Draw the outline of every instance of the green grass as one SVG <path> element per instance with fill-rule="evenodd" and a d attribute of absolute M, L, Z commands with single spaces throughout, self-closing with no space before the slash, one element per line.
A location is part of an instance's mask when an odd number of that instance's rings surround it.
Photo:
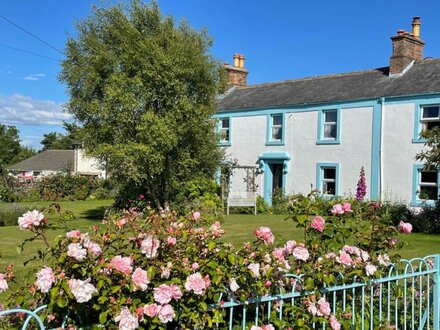
<path fill-rule="evenodd" d="M 254 240 L 254 230 L 262 225 L 270 227 L 276 238 L 275 243 L 279 245 L 290 239 L 302 241 L 303 232 L 297 229 L 290 219 L 284 220 L 288 217 L 284 215 L 231 215 L 225 217 L 222 225 L 226 232 L 222 242 L 229 242 L 240 248 L 244 242 Z M 28 245 L 23 253 L 19 254 L 16 248 L 21 241 L 29 236 L 29 232 L 19 230 L 17 226 L 0 227 L 0 272 L 2 272 L 5 266 L 11 263 L 15 265 L 15 272 L 18 279 L 23 278 L 28 273 L 33 273 L 39 265 L 33 262 L 24 268 L 23 263 L 31 254 L 41 248 L 42 244 L 38 242 Z M 68 224 L 69 228 L 76 228 L 84 231 L 94 224 L 99 224 L 102 219 L 105 209 L 111 205 L 112 201 L 101 201 L 59 202 L 63 210 L 71 210 L 77 218 Z M 440 235 L 414 234 L 407 236 L 398 237 L 406 243 L 405 247 L 400 252 L 403 258 L 422 257 L 431 254 L 440 253 Z M 40 202 L 38 203 L 18 203 L 18 205 L 31 209 L 36 208 L 48 207 L 51 202 Z M 48 234 L 50 240 L 62 232 L 56 231 Z M 49 222 L 54 216 L 49 216 Z M 7 205 L 0 203 L 0 207 Z"/>
<path fill-rule="evenodd" d="M 303 240 L 303 231 L 296 228 L 292 220 L 284 220 L 289 217 L 286 215 L 232 215 L 226 216 L 223 225 L 226 233 L 222 240 L 226 242 L 230 242 L 237 246 L 254 239 L 254 231 L 260 226 L 269 226 L 275 236 L 275 243 L 280 244 L 290 239 L 301 241 Z M 410 235 L 399 235 L 399 239 L 405 243 L 404 248 L 398 252 L 404 258 L 423 257 L 432 254 L 440 253 L 440 235 L 431 235 L 415 233 Z"/>

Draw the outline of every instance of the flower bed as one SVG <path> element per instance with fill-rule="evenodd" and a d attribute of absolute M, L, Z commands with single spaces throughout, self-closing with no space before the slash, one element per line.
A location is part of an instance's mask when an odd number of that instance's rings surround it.
<path fill-rule="evenodd" d="M 410 234 L 411 226 L 403 222 L 396 229 L 380 216 L 380 205 L 372 203 L 365 208 L 347 202 L 333 205 L 327 214 L 315 214 L 313 210 L 313 194 L 291 205 L 295 211 L 293 218 L 296 225 L 304 229 L 304 242 L 287 241 L 279 244 L 268 227 L 261 227 L 255 230 L 255 240 L 239 248 L 218 241 L 224 232 L 219 222 L 208 223 L 198 211 L 182 218 L 173 213 L 155 213 L 149 210 L 140 211 L 133 209 L 106 217 L 101 226 L 94 226 L 89 234 L 74 230 L 56 238 L 52 245 L 46 241 L 45 231 L 60 224 L 48 222 L 43 214 L 35 210 L 19 217 L 20 229 L 32 231 L 35 235 L 22 245 L 41 238 L 48 248 L 38 254 L 45 264 L 29 282 L 9 296 L 6 307 L 12 308 L 16 305 L 32 310 L 46 303 L 47 308 L 41 316 L 48 327 L 57 327 L 66 316 L 71 327 L 101 325 L 108 329 L 161 329 L 207 329 L 225 326 L 226 311 L 216 307 L 229 300 L 244 301 L 254 298 L 291 290 L 294 283 L 286 274 L 302 274 L 301 290 L 316 293 L 312 296 L 304 296 L 300 305 L 292 306 L 292 315 L 287 326 L 274 318 L 253 329 L 272 330 L 274 326 L 300 328 L 307 324 L 327 324 L 333 329 L 340 329 L 339 315 L 331 314 L 330 304 L 320 292 L 323 287 L 335 285 L 338 273 L 348 280 L 355 278 L 368 280 L 376 276 L 399 256 L 389 256 L 388 251 L 397 247 L 395 236 L 399 232 Z M 0 291 L 8 290 L 8 281 L 13 280 L 12 268 L 0 275 Z"/>

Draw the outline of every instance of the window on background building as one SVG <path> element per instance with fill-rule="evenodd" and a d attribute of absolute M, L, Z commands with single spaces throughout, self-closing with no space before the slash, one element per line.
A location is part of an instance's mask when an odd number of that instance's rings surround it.
<path fill-rule="evenodd" d="M 274 114 L 276 115 L 271 115 L 271 141 L 282 141 L 283 131 L 283 115 L 281 114 Z"/>
<path fill-rule="evenodd" d="M 338 114 L 337 110 L 331 110 L 327 111 L 323 111 L 323 125 L 322 129 L 323 129 L 322 135 L 323 139 L 331 139 L 336 140 L 337 138 L 337 130 Z"/>
<path fill-rule="evenodd" d="M 220 133 L 220 143 L 229 143 L 230 141 L 230 118 L 221 118 L 220 121 L 220 129 L 219 127 Z"/>
<path fill-rule="evenodd" d="M 421 126 L 421 131 L 430 130 L 436 127 L 440 127 L 440 105 L 435 105 L 437 106 L 428 106 L 422 107 L 421 112 L 421 120 L 420 118 Z"/>
<path fill-rule="evenodd" d="M 419 170 L 419 178 L 418 183 L 419 187 L 418 192 L 418 199 L 423 200 L 438 200 L 439 193 L 438 186 L 438 173 L 436 172 Z"/>

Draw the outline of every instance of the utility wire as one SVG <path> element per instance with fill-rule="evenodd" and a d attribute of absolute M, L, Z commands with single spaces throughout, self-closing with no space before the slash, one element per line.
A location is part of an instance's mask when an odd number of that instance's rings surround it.
<path fill-rule="evenodd" d="M 55 59 L 57 58 L 50 57 L 40 54 L 36 53 L 26 50 L 10 46 L 3 44 L 0 43 L 0 47 L 2 47 L 25 53 L 35 56 L 36 56 L 50 60 L 58 62 L 62 61 L 59 59 Z"/>
<path fill-rule="evenodd" d="M 65 55 L 65 53 L 59 49 L 45 41 L 37 36 L 31 32 L 24 28 L 7 18 L 1 14 L 0 13 L 0 18 L 1 18 L 13 25 L 25 32 L 34 38 L 45 44 L 51 48 L 64 55 Z"/>

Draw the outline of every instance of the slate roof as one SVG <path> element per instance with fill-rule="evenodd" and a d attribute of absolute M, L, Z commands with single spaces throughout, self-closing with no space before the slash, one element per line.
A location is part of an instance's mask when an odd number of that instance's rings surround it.
<path fill-rule="evenodd" d="M 74 164 L 74 150 L 46 150 L 35 155 L 20 162 L 13 165 L 9 166 L 9 170 L 22 171 L 41 171 L 45 170 L 60 171 L 72 171 Z"/>
<path fill-rule="evenodd" d="M 419 63 L 414 64 L 407 72 L 400 76 L 390 77 L 388 73 L 388 67 L 356 72 L 332 75 L 311 77 L 299 79 L 241 87 L 236 87 L 228 91 L 225 95 L 218 97 L 217 102 L 217 113 L 234 110 L 253 109 L 331 102 L 398 96 L 416 95 L 440 93 L 440 58 L 438 59 L 426 59 Z"/>

